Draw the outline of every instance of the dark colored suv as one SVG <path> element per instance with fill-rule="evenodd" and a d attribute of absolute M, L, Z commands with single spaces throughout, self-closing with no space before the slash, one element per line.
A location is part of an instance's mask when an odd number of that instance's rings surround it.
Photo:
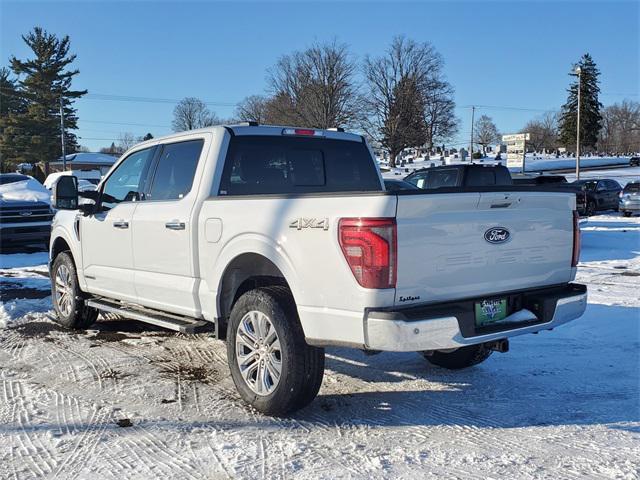
<path fill-rule="evenodd" d="M 619 195 L 622 190 L 621 186 L 617 181 L 610 179 L 590 179 L 586 180 L 581 180 L 571 183 L 580 188 L 586 194 L 586 213 L 589 217 L 599 211 L 612 210 L 618 210 L 619 206 Z"/>

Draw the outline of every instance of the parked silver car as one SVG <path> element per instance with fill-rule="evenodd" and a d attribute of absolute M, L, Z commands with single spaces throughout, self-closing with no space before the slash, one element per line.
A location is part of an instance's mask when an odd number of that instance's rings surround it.
<path fill-rule="evenodd" d="M 619 194 L 619 210 L 624 216 L 628 217 L 635 213 L 640 213 L 640 180 L 629 182 Z"/>

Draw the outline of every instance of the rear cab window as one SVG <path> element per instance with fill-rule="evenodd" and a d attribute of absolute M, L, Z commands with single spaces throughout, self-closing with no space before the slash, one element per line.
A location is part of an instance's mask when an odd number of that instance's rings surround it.
<path fill-rule="evenodd" d="M 640 183 L 628 183 L 624 188 L 624 192 L 627 193 L 639 193 L 640 191 Z"/>
<path fill-rule="evenodd" d="M 365 144 L 360 142 L 323 138 L 301 138 L 282 136 L 236 135 L 231 138 L 218 194 L 222 196 L 235 195 L 324 193 L 329 192 L 380 191 L 383 190 L 374 162 Z"/>

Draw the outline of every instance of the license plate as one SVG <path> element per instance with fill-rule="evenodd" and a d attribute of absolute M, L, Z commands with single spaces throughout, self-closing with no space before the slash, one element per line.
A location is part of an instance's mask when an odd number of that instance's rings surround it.
<path fill-rule="evenodd" d="M 507 315 L 507 303 L 506 299 L 497 299 L 493 300 L 485 300 L 475 303 L 475 322 L 478 327 L 486 326 L 503 320 Z"/>

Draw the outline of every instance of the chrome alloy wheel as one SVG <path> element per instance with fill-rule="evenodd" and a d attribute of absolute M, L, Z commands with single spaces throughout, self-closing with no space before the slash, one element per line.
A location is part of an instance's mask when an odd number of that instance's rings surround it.
<path fill-rule="evenodd" d="M 279 339 L 274 326 L 268 316 L 261 312 L 253 310 L 244 315 L 237 328 L 235 341 L 236 347 L 236 361 L 242 377 L 249 388 L 255 393 L 262 396 L 270 395 L 276 388 L 280 379 L 282 367 L 282 354 Z"/>
<path fill-rule="evenodd" d="M 63 316 L 68 317 L 71 313 L 73 302 L 73 290 L 71 273 L 66 265 L 62 264 L 57 270 L 55 280 L 55 300 L 59 311 Z"/>

